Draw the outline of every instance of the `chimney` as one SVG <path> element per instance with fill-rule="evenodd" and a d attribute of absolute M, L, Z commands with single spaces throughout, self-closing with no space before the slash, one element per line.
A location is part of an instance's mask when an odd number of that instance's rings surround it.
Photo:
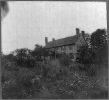
<path fill-rule="evenodd" d="M 52 38 L 52 41 L 55 41 L 55 38 Z"/>
<path fill-rule="evenodd" d="M 79 30 L 79 28 L 76 28 L 76 35 L 79 36 L 80 35 Z"/>
<path fill-rule="evenodd" d="M 85 31 L 81 31 L 83 38 L 85 38 Z"/>
<path fill-rule="evenodd" d="M 45 44 L 49 43 L 48 42 L 48 38 L 46 36 L 45 38 Z"/>

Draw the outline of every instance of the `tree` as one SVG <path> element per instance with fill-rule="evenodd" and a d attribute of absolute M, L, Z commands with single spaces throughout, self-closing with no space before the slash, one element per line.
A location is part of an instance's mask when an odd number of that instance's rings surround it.
<path fill-rule="evenodd" d="M 32 51 L 26 48 L 22 48 L 20 49 L 16 49 L 15 52 L 17 58 L 24 59 L 28 57 L 29 55 L 30 57 L 30 52 Z"/>
<path fill-rule="evenodd" d="M 101 64 L 105 65 L 104 66 L 104 67 L 108 67 L 108 44 L 106 42 L 102 47 L 102 48 L 97 51 L 96 54 L 96 63 Z"/>
<path fill-rule="evenodd" d="M 83 64 L 90 64 L 94 62 L 95 57 L 95 53 L 93 49 L 88 47 L 88 45 L 84 45 L 80 47 L 79 48 L 77 51 L 77 56 L 76 61 Z"/>
<path fill-rule="evenodd" d="M 85 41 L 90 49 L 91 46 L 91 41 L 90 43 L 91 39 L 91 35 L 87 33 L 85 35 Z"/>
<path fill-rule="evenodd" d="M 106 31 L 105 29 L 97 29 L 96 31 L 92 33 L 91 38 L 91 45 L 93 49 L 94 51 L 95 49 L 96 55 L 96 63 L 101 64 L 105 65 L 104 64 L 107 66 L 108 60 L 108 41 Z"/>
<path fill-rule="evenodd" d="M 91 45 L 93 49 L 97 51 L 103 47 L 103 44 L 104 46 L 107 42 L 107 38 L 106 31 L 105 29 L 97 29 L 96 31 L 92 33 L 91 38 Z"/>
<path fill-rule="evenodd" d="M 84 37 L 86 44 L 86 45 L 79 46 L 77 52 L 77 56 L 76 61 L 83 64 L 87 64 L 91 63 L 94 59 L 95 55 L 94 57 L 94 52 L 91 48 L 91 41 L 90 43 L 91 39 L 91 34 L 90 36 L 87 32 L 84 36 Z"/>
<path fill-rule="evenodd" d="M 48 51 L 46 50 L 47 49 L 42 46 L 37 44 L 36 44 L 34 49 L 31 53 L 32 55 L 37 61 L 41 61 L 42 59 L 42 55 L 44 57 L 48 56 Z"/>
<path fill-rule="evenodd" d="M 14 51 L 14 52 L 16 56 L 16 61 L 18 65 L 25 67 L 25 66 L 28 67 L 33 67 L 35 63 L 35 62 L 31 55 L 31 50 L 30 50 L 26 48 L 20 48 L 22 49 L 18 49 Z"/>
<path fill-rule="evenodd" d="M 77 61 L 78 62 L 85 64 L 89 64 L 98 63 L 98 64 L 103 61 L 103 55 L 105 55 L 106 57 L 105 59 L 107 59 L 107 56 L 106 56 L 107 54 L 105 53 L 108 53 L 107 50 L 108 52 L 107 47 L 107 39 L 106 30 L 104 29 L 97 29 L 96 31 L 92 33 L 91 37 L 90 39 L 88 35 L 88 38 L 86 36 L 86 42 L 88 40 L 88 44 L 90 45 L 81 46 L 77 51 L 78 54 Z"/>

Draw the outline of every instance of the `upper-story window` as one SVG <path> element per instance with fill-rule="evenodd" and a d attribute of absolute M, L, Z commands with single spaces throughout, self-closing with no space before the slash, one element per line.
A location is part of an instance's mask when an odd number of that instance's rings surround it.
<path fill-rule="evenodd" d="M 71 50 L 72 49 L 72 45 L 69 45 L 69 49 Z"/>
<path fill-rule="evenodd" d="M 62 50 L 62 47 L 59 48 Z"/>
<path fill-rule="evenodd" d="M 64 50 L 66 50 L 66 46 L 64 46 Z"/>
<path fill-rule="evenodd" d="M 62 46 L 62 50 L 65 50 L 65 46 Z"/>
<path fill-rule="evenodd" d="M 61 47 L 59 47 L 59 50 L 61 50 Z"/>
<path fill-rule="evenodd" d="M 61 50 L 63 50 L 63 46 L 61 46 Z"/>

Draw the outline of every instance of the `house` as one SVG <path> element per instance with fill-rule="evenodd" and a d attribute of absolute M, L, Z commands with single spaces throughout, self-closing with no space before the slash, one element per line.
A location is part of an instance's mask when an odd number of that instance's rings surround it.
<path fill-rule="evenodd" d="M 52 50 L 53 52 L 53 50 L 57 53 L 65 53 L 71 55 L 72 59 L 75 59 L 76 58 L 77 50 L 79 46 L 87 44 L 86 43 L 84 38 L 85 34 L 85 31 L 81 31 L 81 34 L 79 28 L 76 28 L 76 35 L 69 37 L 59 39 L 55 40 L 53 37 L 52 41 L 48 42 L 48 39 L 49 38 L 45 37 L 45 48 L 49 50 Z"/>

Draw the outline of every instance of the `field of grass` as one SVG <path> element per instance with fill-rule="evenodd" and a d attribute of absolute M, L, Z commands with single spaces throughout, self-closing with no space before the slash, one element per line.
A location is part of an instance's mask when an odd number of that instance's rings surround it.
<path fill-rule="evenodd" d="M 83 65 L 68 61 L 70 63 L 65 63 L 65 59 L 60 61 L 55 59 L 55 60 L 43 62 L 39 62 L 34 65 L 39 67 L 29 68 L 23 68 L 16 65 L 15 62 L 11 62 L 7 60 L 3 60 L 2 63 L 2 98 L 5 99 L 23 99 L 27 98 L 32 99 L 75 99 L 87 99 L 98 99 L 102 98 L 103 99 L 107 99 L 108 97 L 108 71 L 106 65 L 100 65 L 99 69 L 94 69 L 89 71 L 85 71 L 80 69 L 80 66 L 84 67 L 84 65 Z M 92 68 L 97 66 L 99 65 L 92 65 L 91 64 Z M 95 72 L 93 71 L 96 70 Z"/>

